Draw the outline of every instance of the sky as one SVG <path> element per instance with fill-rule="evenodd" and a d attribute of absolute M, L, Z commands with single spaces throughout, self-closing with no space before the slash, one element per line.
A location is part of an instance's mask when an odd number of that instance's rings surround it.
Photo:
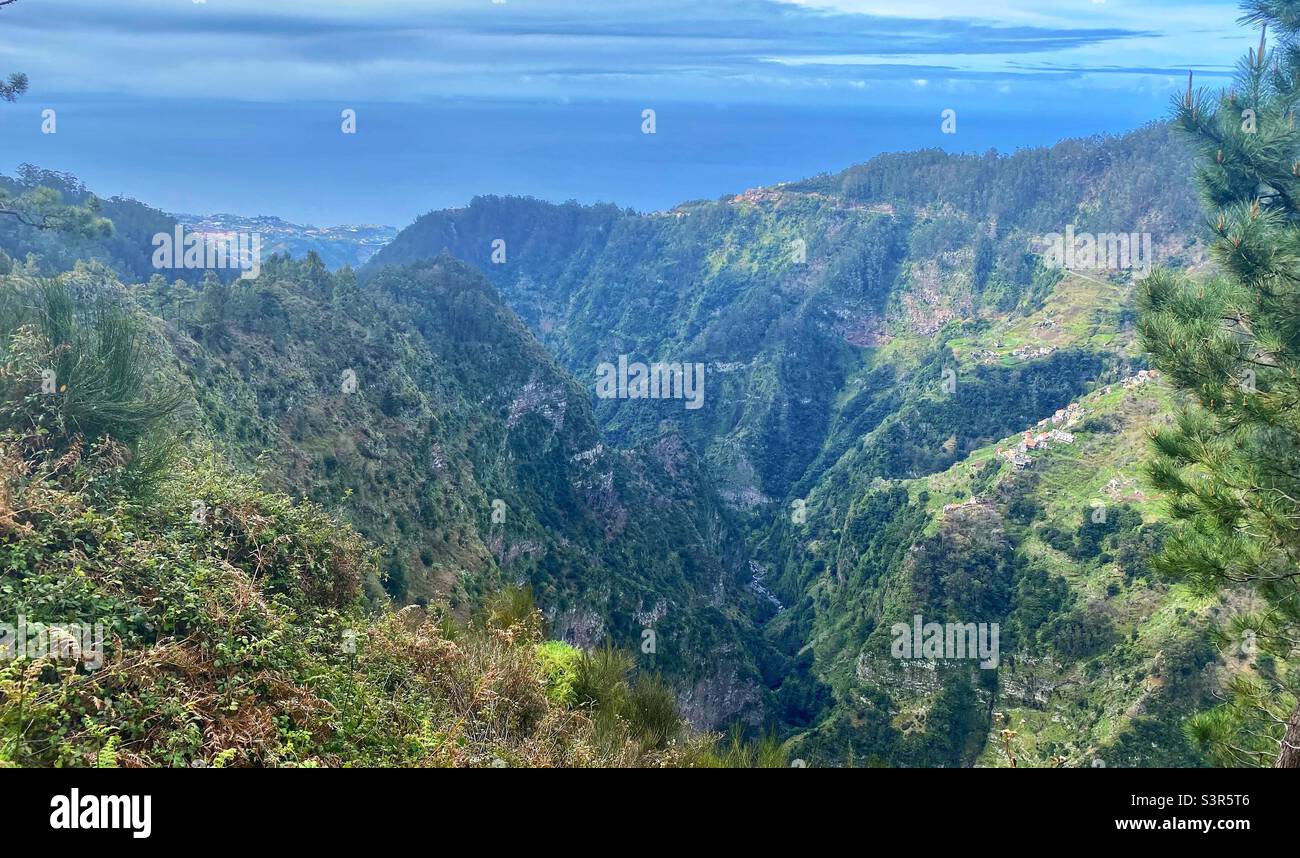
<path fill-rule="evenodd" d="M 1120 132 L 1166 115 L 1170 98 L 1184 87 L 1189 69 L 1204 86 L 1225 86 L 1237 60 L 1259 37 L 1239 24 L 1236 3 L 1158 0 L 425 0 L 21 0 L 0 8 L 0 74 L 27 73 L 31 90 L 14 104 L 0 103 L 0 173 L 25 162 L 76 174 L 100 195 L 126 195 L 175 212 L 270 214 L 313 224 L 384 223 L 400 227 L 430 209 L 461 205 L 479 193 L 522 193 L 554 200 L 607 201 L 647 211 L 846 167 L 880 152 L 938 146 L 953 151 L 1015 150 L 1072 136 Z M 943 133 L 941 115 L 955 110 L 956 133 Z M 655 111 L 655 134 L 643 134 L 646 109 Z M 343 113 L 355 112 L 355 133 L 345 133 Z"/>

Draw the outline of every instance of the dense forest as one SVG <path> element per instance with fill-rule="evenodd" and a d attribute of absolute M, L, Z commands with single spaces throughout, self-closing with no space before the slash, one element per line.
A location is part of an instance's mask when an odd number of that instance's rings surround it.
<path fill-rule="evenodd" d="M 175 218 L 132 199 L 100 199 L 73 176 L 27 167 L 1 182 L 0 351 L 0 611 L 58 635 L 58 623 L 102 623 L 102 666 L 33 657 L 0 661 L 0 766 L 1144 766 L 1287 765 L 1300 734 L 1294 662 L 1295 594 L 1295 255 L 1297 32 L 1261 2 L 1254 13 L 1281 41 L 1247 57 L 1238 89 L 1219 96 L 1189 87 L 1170 122 L 1008 154 L 894 153 L 833 173 L 653 212 L 495 196 L 420 217 L 362 267 L 331 270 L 319 255 L 270 254 L 255 273 L 157 269 L 152 237 L 178 228 Z M 701 366 L 700 408 L 676 396 L 600 394 L 601 366 Z M 1155 266 L 1053 264 L 1047 246 L 1063 232 L 1149 241 Z M 921 645 L 928 624 L 979 640 L 979 657 L 950 657 Z"/>
<path fill-rule="evenodd" d="M 667 401 L 597 400 L 601 430 L 621 444 L 638 444 L 671 430 L 699 451 L 707 481 L 736 520 L 759 593 L 768 597 L 755 621 L 780 660 L 760 657 L 766 713 L 796 754 L 821 762 L 944 765 L 1194 765 L 1208 760 L 1184 735 L 1179 722 L 1213 699 L 1216 653 L 1207 635 L 1226 605 L 1197 599 L 1151 570 L 1168 518 L 1141 481 L 1142 437 L 1168 413 L 1168 392 L 1146 381 L 1148 362 L 1136 340 L 1136 272 L 1053 270 L 1035 239 L 1064 228 L 1151 233 L 1158 263 L 1195 272 L 1208 264 L 1187 145 L 1169 124 L 1155 124 L 1123 136 L 1074 141 L 1006 156 L 954 156 L 935 151 L 882 156 L 845 172 L 650 214 L 521 199 L 480 198 L 464 209 L 430 213 L 405 230 L 360 273 L 366 283 L 392 264 L 446 251 L 476 266 L 574 376 L 590 379 L 597 364 L 622 354 L 706 363 L 708 394 L 699 413 Z M 998 624 L 1009 656 L 999 670 L 914 668 L 889 658 L 889 629 L 917 613 L 942 621 L 977 619 Z M 995 454 L 1042 421 L 1068 409 L 1068 442 L 1015 464 Z M 1017 749 L 992 740 L 1009 726 L 1023 724 Z"/>

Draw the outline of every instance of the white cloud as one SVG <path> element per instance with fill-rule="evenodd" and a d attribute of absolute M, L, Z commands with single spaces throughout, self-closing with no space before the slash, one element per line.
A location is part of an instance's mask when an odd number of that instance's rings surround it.
<path fill-rule="evenodd" d="M 34 94 L 172 96 L 214 93 L 236 100 L 354 99 L 407 100 L 438 96 L 607 97 L 614 79 L 620 95 L 692 99 L 753 98 L 755 82 L 776 83 L 797 98 L 812 88 L 833 92 L 875 83 L 905 88 L 914 80 L 998 79 L 999 84 L 1033 75 L 1088 74 L 1089 70 L 1229 67 L 1252 37 L 1234 26 L 1233 4 L 1012 0 L 628 0 L 606 5 L 580 0 L 511 0 L 506 5 L 477 0 L 320 0 L 295 8 L 275 8 L 261 0 L 224 0 L 202 3 L 119 0 L 111 5 L 87 0 L 58 3 L 23 2 L 0 10 L 6 54 L 2 65 L 30 74 Z"/>

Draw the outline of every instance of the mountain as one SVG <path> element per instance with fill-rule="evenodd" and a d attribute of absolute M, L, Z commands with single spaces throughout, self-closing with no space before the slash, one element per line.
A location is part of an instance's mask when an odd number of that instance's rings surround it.
<path fill-rule="evenodd" d="M 41 261 L 43 274 L 69 270 L 75 263 L 96 261 L 111 266 L 129 280 L 143 280 L 160 271 L 154 265 L 157 234 L 173 236 L 178 225 L 188 232 L 220 240 L 239 233 L 260 236 L 263 256 L 281 254 L 300 259 L 315 252 L 329 269 L 361 266 L 398 233 L 393 227 L 377 225 L 349 225 L 330 227 L 302 226 L 271 216 L 169 214 L 130 198 L 114 197 L 98 200 L 103 215 L 114 224 L 110 234 L 102 236 L 77 236 L 34 228 L 8 218 L 0 226 L 0 250 L 11 259 L 23 261 L 30 254 Z M 65 205 L 83 204 L 94 195 L 77 177 L 25 164 L 11 177 L 0 175 L 0 191 L 16 197 L 40 188 L 53 193 Z M 203 272 L 192 269 L 167 269 L 167 276 L 196 283 Z M 227 280 L 234 275 L 222 273 Z"/>
<path fill-rule="evenodd" d="M 302 498 L 352 527 L 376 548 L 356 586 L 372 609 L 408 605 L 470 624 L 502 592 L 527 587 L 554 638 L 594 653 L 607 643 L 632 653 L 641 672 L 661 675 L 678 709 L 695 727 L 772 730 L 788 753 L 821 765 L 1203 765 L 1177 725 L 1207 704 L 1226 677 L 1252 667 L 1214 651 L 1208 631 L 1243 606 L 1241 593 L 1198 598 L 1152 573 L 1167 514 L 1138 478 L 1147 435 L 1170 414 L 1171 396 L 1147 367 L 1134 335 L 1134 282 L 1154 263 L 1200 272 L 1208 266 L 1190 179 L 1188 154 L 1166 125 L 1006 154 L 893 153 L 836 173 L 653 213 L 507 197 L 480 197 L 463 208 L 429 213 L 399 233 L 358 270 L 331 271 L 325 253 L 267 258 L 258 278 L 174 280 L 137 270 L 136 227 L 80 250 L 0 226 L 0 240 L 34 255 L 11 279 L 58 271 L 60 284 L 126 302 L 154 331 L 162 363 L 186 400 L 177 434 L 202 442 L 278 497 Z M 913 658 L 898 647 L 916 618 L 997 644 L 979 659 Z M 1083 235 L 1113 257 L 1089 264 L 1053 264 L 1053 240 Z M 201 228 L 282 227 L 275 220 L 226 221 Z M 64 264 L 87 248 L 102 266 Z M 656 384 L 638 384 L 642 364 Z"/>
<path fill-rule="evenodd" d="M 14 263 L 32 263 L 35 272 L 44 275 L 70 270 L 79 262 L 98 262 L 117 270 L 125 279 L 142 280 L 156 273 L 152 260 L 154 235 L 161 233 L 172 234 L 177 222 L 172 216 L 133 199 L 114 197 L 99 200 L 102 214 L 114 224 L 110 235 L 75 235 L 64 231 L 39 229 L 9 217 L 0 220 L 0 270 L 7 270 Z M 63 205 L 81 205 L 94 196 L 76 176 L 23 164 L 14 177 L 0 176 L 0 191 L 15 198 L 39 189 Z M 202 272 L 179 270 L 168 273 L 179 279 L 196 282 Z"/>
<path fill-rule="evenodd" d="M 286 254 L 294 258 L 302 258 L 313 251 L 320 257 L 328 269 L 335 270 L 347 266 L 360 267 L 397 234 L 396 228 L 379 225 L 348 225 L 329 227 L 302 226 L 271 216 L 244 216 L 228 214 L 199 215 L 175 214 L 174 218 L 189 231 L 216 238 L 242 233 L 260 235 L 264 254 Z"/>
<path fill-rule="evenodd" d="M 163 324 L 141 312 L 122 289 L 65 276 L 51 281 L 4 273 L 0 291 L 0 598 L 7 621 L 0 625 L 0 767 L 283 767 L 617 766 L 660 767 L 783 766 L 787 761 L 774 740 L 751 746 L 688 730 L 669 685 L 611 647 L 588 652 L 543 636 L 544 622 L 526 588 L 504 587 L 466 617 L 444 603 L 393 612 L 362 598 L 362 587 L 377 578 L 382 554 L 344 519 L 317 504 L 260 487 L 258 476 L 229 462 L 218 443 L 183 436 L 196 427 L 184 379 L 170 370 Z"/>
<path fill-rule="evenodd" d="M 1133 337 L 1135 268 L 1158 264 L 1200 271 L 1206 264 L 1198 203 L 1188 175 L 1190 156 L 1166 125 L 1155 124 L 1126 135 L 1076 140 L 1008 155 L 961 156 L 932 151 L 886 155 L 836 174 L 642 215 L 609 206 L 554 205 L 521 198 L 477 198 L 467 208 L 429 213 L 401 233 L 360 272 L 364 282 L 390 266 L 446 251 L 477 267 L 573 375 L 594 385 L 601 364 L 629 360 L 699 362 L 706 365 L 704 407 L 691 412 L 670 401 L 598 397 L 595 415 L 612 441 L 635 444 L 672 425 L 702 457 L 708 479 L 744 528 L 757 591 L 771 598 L 759 618 L 766 638 L 792 666 L 771 684 L 775 717 L 797 753 L 820 761 L 952 766 L 1005 761 L 1009 754 L 1044 764 L 1198 764 L 1175 724 L 1206 701 L 1215 686 L 1206 631 L 1226 605 L 1202 603 L 1140 571 L 1159 544 L 1163 511 L 1155 502 L 1133 502 L 1143 437 L 1165 412 L 1163 398 L 1132 393 L 1146 366 Z M 909 670 L 890 654 L 890 628 L 919 614 L 929 621 L 999 625 L 1006 655 L 998 669 Z M 1066 233 L 1134 239 L 1129 264 L 1066 272 L 1047 263 L 1047 243 Z M 1043 464 L 1026 462 L 1052 428 L 1065 433 Z M 1002 748 L 1003 729 L 1015 729 L 1033 748 Z M 1016 450 L 1028 429 L 1032 453 Z M 1050 423 L 1060 411 L 1070 428 Z"/>
<path fill-rule="evenodd" d="M 741 642 L 756 636 L 744 608 L 755 600 L 729 513 L 701 489 L 703 478 L 691 451 L 670 431 L 625 450 L 603 441 L 583 389 L 560 369 L 478 274 L 448 257 L 384 271 L 360 290 L 349 271 L 331 274 L 316 260 L 293 262 L 276 258 L 264 264 L 261 278 L 227 284 L 210 279 L 196 297 L 159 282 L 137 288 L 138 300 L 162 319 L 201 424 L 236 460 L 261 466 L 270 486 L 338 510 L 383 549 L 384 580 L 370 583 L 372 599 L 388 594 L 402 604 L 447 600 L 462 615 L 503 584 L 529 584 L 558 638 L 587 647 L 609 640 L 640 652 L 645 628 L 656 634 L 656 646 L 642 660 L 680 684 L 689 716 L 707 727 L 758 714 L 761 697 L 753 646 Z"/>
<path fill-rule="evenodd" d="M 1033 238 L 1073 226 L 1078 232 L 1151 232 L 1157 259 L 1179 265 L 1196 262 L 1196 246 L 1187 228 L 1201 217 L 1190 182 L 1168 183 L 1167 175 L 1185 174 L 1185 153 L 1161 124 L 1122 137 L 1075 141 L 1007 156 L 952 156 L 934 152 L 884 156 L 836 175 L 642 216 L 607 206 L 551 205 L 532 200 L 482 197 L 464 209 L 430 213 L 406 229 L 362 270 L 363 280 L 388 264 L 410 262 L 444 250 L 478 267 L 540 338 L 579 379 L 592 380 L 597 366 L 626 353 L 634 359 L 703 361 L 710 367 L 705 406 L 695 413 L 616 398 L 596 403 L 603 427 L 617 439 L 644 436 L 665 419 L 675 422 L 708 459 L 727 496 L 742 506 L 778 502 L 845 441 L 833 435 L 846 416 L 842 398 L 862 382 L 849 379 L 863 368 L 888 397 L 895 383 L 883 373 L 903 371 L 949 322 L 1029 308 L 1052 287 L 1052 278 L 1030 246 Z M 865 407 L 860 395 L 847 411 Z M 492 255 L 499 240 L 505 255 Z"/>

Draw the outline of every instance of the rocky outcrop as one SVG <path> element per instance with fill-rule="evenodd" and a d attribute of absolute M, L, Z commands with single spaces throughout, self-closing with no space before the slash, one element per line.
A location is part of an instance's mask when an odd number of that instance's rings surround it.
<path fill-rule="evenodd" d="M 734 664 L 724 663 L 712 673 L 700 679 L 679 698 L 682 714 L 693 727 L 703 730 L 718 729 L 737 722 L 755 726 L 762 723 L 762 698 L 758 684 L 754 679 L 743 677 Z"/>

